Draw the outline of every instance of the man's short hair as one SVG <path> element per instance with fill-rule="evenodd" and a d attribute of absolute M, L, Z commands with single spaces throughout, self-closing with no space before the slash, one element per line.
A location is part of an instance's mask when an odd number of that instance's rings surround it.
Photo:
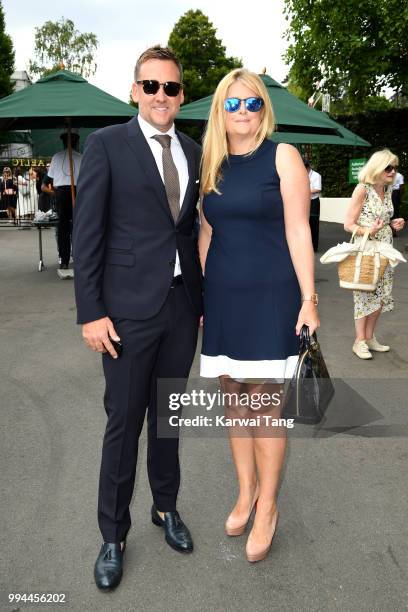
<path fill-rule="evenodd" d="M 142 64 L 149 60 L 154 59 L 164 60 L 171 61 L 176 65 L 179 71 L 180 77 L 180 82 L 182 82 L 183 75 L 183 71 L 181 63 L 177 57 L 169 47 L 161 47 L 160 45 L 156 45 L 149 48 L 141 54 L 137 61 L 134 72 L 134 78 L 135 82 L 138 80 L 140 71 Z"/>

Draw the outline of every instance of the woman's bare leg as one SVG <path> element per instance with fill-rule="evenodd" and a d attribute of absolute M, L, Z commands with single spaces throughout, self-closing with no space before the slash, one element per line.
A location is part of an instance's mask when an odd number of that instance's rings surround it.
<path fill-rule="evenodd" d="M 284 463 L 287 439 L 285 426 L 265 426 L 263 432 L 257 432 L 254 438 L 255 450 L 255 458 L 259 481 L 259 494 L 254 524 L 247 543 L 247 551 L 248 557 L 268 549 L 275 531 L 277 516 L 277 496 L 281 472 Z M 282 398 L 281 385 L 273 385 L 267 384 L 262 387 L 262 393 L 266 393 L 272 398 Z M 277 406 L 272 405 L 262 416 L 268 415 L 271 419 L 279 419 L 281 412 L 281 404 Z"/>
<path fill-rule="evenodd" d="M 381 313 L 381 308 L 366 317 L 367 320 L 366 325 L 366 339 L 371 340 L 374 334 L 374 330 L 376 326 Z"/>
<path fill-rule="evenodd" d="M 227 520 L 226 529 L 236 529 L 246 524 L 257 495 L 257 480 L 254 447 L 254 440 L 250 430 L 238 426 L 228 428 L 229 436 L 229 441 L 239 485 L 239 492 L 236 504 L 233 509 Z M 226 376 L 221 376 L 220 381 L 221 389 L 223 393 L 229 393 L 235 396 L 239 397 L 242 392 L 244 385 Z M 231 402 L 226 408 L 226 416 L 231 418 L 244 416 L 242 411 L 236 402 Z"/>
<path fill-rule="evenodd" d="M 355 319 L 356 341 L 357 342 L 358 341 L 365 340 L 367 336 L 366 335 L 367 316 L 356 319 Z"/>

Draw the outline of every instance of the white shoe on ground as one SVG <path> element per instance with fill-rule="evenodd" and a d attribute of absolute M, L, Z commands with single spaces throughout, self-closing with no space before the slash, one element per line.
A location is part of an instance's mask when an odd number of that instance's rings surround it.
<path fill-rule="evenodd" d="M 352 349 L 355 354 L 361 359 L 372 359 L 372 356 L 365 340 L 360 340 L 362 341 L 356 341 L 354 344 Z"/>
<path fill-rule="evenodd" d="M 386 352 L 390 350 L 390 346 L 386 345 L 383 345 L 379 343 L 374 335 L 373 336 L 370 340 L 366 340 L 366 343 L 369 349 L 379 352 Z"/>

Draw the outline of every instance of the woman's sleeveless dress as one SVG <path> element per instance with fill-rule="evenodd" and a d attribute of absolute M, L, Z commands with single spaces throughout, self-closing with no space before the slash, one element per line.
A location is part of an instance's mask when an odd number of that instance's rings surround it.
<path fill-rule="evenodd" d="M 227 375 L 236 378 L 279 379 L 292 377 L 298 357 L 299 342 L 295 329 L 301 304 L 300 290 L 286 241 L 282 199 L 280 192 L 280 180 L 276 170 L 275 160 L 277 145 L 266 139 L 252 155 L 230 155 L 222 167 L 222 178 L 218 187 L 222 195 L 212 192 L 203 197 L 203 209 L 206 219 L 212 227 L 212 237 L 206 261 L 204 285 L 204 328 L 201 361 L 201 376 L 208 377 Z"/>
<path fill-rule="evenodd" d="M 393 214 L 392 193 L 392 187 L 386 188 L 383 202 L 371 184 L 364 184 L 366 191 L 366 196 L 357 224 L 366 227 L 371 227 L 376 218 L 380 218 L 385 224 L 383 228 L 375 235 L 375 239 L 384 242 L 391 244 L 393 243 L 392 229 L 389 224 Z M 380 309 L 384 312 L 391 311 L 394 307 L 394 303 L 392 295 L 393 279 L 393 269 L 388 265 L 383 276 L 380 280 L 374 292 L 362 291 L 353 291 L 354 303 L 354 318 L 357 319 L 364 317 Z"/>

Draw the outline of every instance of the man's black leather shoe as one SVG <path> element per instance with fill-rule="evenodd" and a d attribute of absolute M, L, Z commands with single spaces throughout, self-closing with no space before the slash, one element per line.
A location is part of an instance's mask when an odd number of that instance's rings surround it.
<path fill-rule="evenodd" d="M 121 545 L 116 543 L 103 543 L 94 568 L 94 575 L 96 586 L 102 590 L 110 590 L 116 588 L 119 584 L 121 580 L 123 571 L 123 556 L 126 542 L 122 551 Z"/>
<path fill-rule="evenodd" d="M 177 511 L 167 512 L 164 513 L 164 521 L 159 515 L 154 505 L 153 504 L 151 511 L 152 522 L 156 525 L 164 528 L 165 532 L 165 540 L 172 548 L 180 552 L 189 553 L 193 551 L 193 543 L 191 535 L 188 529 L 181 519 Z"/>

